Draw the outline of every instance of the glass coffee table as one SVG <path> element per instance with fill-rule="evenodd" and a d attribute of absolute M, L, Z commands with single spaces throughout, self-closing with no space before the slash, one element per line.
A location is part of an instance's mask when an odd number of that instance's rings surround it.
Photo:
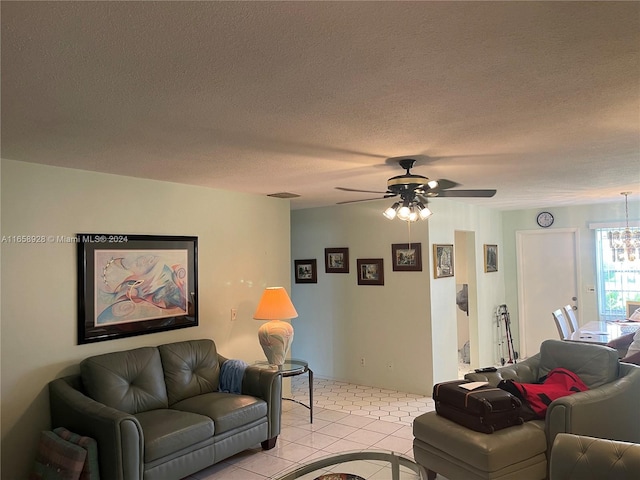
<path fill-rule="evenodd" d="M 361 450 L 342 453 L 321 458 L 276 476 L 276 480 L 292 480 L 296 479 L 313 480 L 364 480 L 375 473 L 377 478 L 387 478 L 391 480 L 427 480 L 427 472 L 410 458 L 391 451 L 369 450 Z M 380 477 L 380 470 L 386 467 L 390 473 L 384 477 Z M 376 461 L 385 463 L 377 464 L 371 463 Z"/>

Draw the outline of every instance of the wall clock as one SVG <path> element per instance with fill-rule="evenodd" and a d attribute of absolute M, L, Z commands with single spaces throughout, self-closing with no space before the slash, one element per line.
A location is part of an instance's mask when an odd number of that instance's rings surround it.
<path fill-rule="evenodd" d="M 540 227 L 546 228 L 550 227 L 553 223 L 554 219 L 553 215 L 549 212 L 544 211 L 546 212 L 540 212 L 537 217 L 537 222 Z"/>

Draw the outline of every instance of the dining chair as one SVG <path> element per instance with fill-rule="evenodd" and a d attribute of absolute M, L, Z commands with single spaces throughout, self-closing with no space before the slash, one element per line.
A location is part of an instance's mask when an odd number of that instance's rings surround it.
<path fill-rule="evenodd" d="M 565 315 L 561 309 L 556 309 L 552 314 L 561 340 L 568 338 L 572 333 L 568 322 Z"/>
<path fill-rule="evenodd" d="M 572 306 L 570 305 L 566 305 L 563 307 L 572 333 L 578 330 L 579 327 L 576 315 L 574 310 Z"/>

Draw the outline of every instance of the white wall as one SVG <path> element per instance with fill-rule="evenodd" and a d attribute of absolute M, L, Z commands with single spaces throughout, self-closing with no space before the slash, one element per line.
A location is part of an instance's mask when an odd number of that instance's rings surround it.
<path fill-rule="evenodd" d="M 598 309 L 596 293 L 586 291 L 587 287 L 596 285 L 595 231 L 589 228 L 590 223 L 622 222 L 624 225 L 625 217 L 624 197 L 620 196 L 620 202 L 575 206 L 531 209 L 503 212 L 503 231 L 505 275 L 508 280 L 506 284 L 506 297 L 509 308 L 513 333 L 517 351 L 519 347 L 518 316 L 518 305 L 516 259 L 516 232 L 524 230 L 533 230 L 540 229 L 536 222 L 536 218 L 539 212 L 544 210 L 551 212 L 554 216 L 554 223 L 549 229 L 562 228 L 578 228 L 580 242 L 578 256 L 580 264 L 580 276 L 578 280 L 579 312 L 580 319 L 594 320 L 598 318 Z M 630 222 L 640 220 L 640 202 L 630 198 L 628 203 L 629 217 Z"/>
<path fill-rule="evenodd" d="M 485 208 L 472 206 L 459 202 L 436 198 L 432 203 L 434 214 L 429 220 L 430 240 L 432 244 L 455 244 L 455 231 L 475 232 L 475 245 L 472 250 L 467 244 L 466 255 L 466 274 L 469 284 L 470 314 L 469 330 L 471 350 L 471 367 L 492 365 L 497 361 L 496 342 L 495 312 L 498 305 L 504 303 L 504 272 L 500 267 L 501 263 L 502 223 L 500 212 Z M 434 382 L 446 381 L 457 377 L 457 346 L 455 290 L 456 280 L 455 276 L 437 279 L 432 282 L 431 297 L 431 314 L 434 334 L 433 343 L 433 355 L 437 362 L 434 371 Z M 484 273 L 483 244 L 498 244 L 498 272 Z M 433 270 L 433 256 L 430 255 L 431 267 Z"/>
<path fill-rule="evenodd" d="M 483 274 L 482 243 L 501 244 L 501 222 L 499 212 L 442 199 L 436 199 L 429 206 L 435 213 L 427 222 L 419 222 L 411 226 L 411 241 L 422 243 L 423 272 L 393 272 L 391 262 L 391 244 L 409 242 L 407 224 L 398 220 L 389 221 L 380 214 L 389 204 L 389 200 L 358 203 L 351 205 L 292 211 L 292 259 L 316 258 L 318 262 L 318 284 L 292 284 L 293 300 L 301 316 L 292 322 L 296 332 L 292 350 L 292 356 L 307 359 L 318 375 L 356 383 L 430 395 L 433 382 L 457 378 L 457 338 L 455 292 L 456 277 L 433 280 L 432 243 L 454 244 L 455 230 L 476 231 L 475 255 L 467 255 L 475 265 L 478 299 L 476 328 L 470 333 L 478 339 L 475 361 L 485 365 L 494 363 L 493 319 L 496 306 L 504 301 L 503 273 Z M 356 263 L 357 258 L 384 258 L 385 286 L 357 286 Z M 328 247 L 349 247 L 350 274 L 326 274 L 324 270 L 324 250 Z M 366 359 L 364 368 L 359 364 L 362 357 Z"/>
<path fill-rule="evenodd" d="M 250 362 L 264 357 L 256 337 L 259 324 L 251 318 L 264 287 L 271 285 L 290 287 L 290 260 L 289 201 L 176 184 L 1 160 L 1 235 L 74 235 L 78 233 L 117 233 L 167 235 L 193 235 L 199 238 L 199 293 L 200 325 L 196 327 L 86 345 L 76 345 L 76 245 L 50 243 L 34 245 L 3 242 L 1 246 L 1 311 L 2 479 L 26 478 L 34 453 L 40 431 L 50 428 L 47 383 L 54 378 L 77 371 L 77 363 L 88 355 L 196 338 L 213 338 L 222 354 Z M 233 323 L 230 319 L 230 308 L 238 308 L 238 319 Z"/>

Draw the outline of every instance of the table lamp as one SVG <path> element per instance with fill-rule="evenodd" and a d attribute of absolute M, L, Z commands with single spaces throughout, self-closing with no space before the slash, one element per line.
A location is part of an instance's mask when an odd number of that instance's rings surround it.
<path fill-rule="evenodd" d="M 283 365 L 287 353 L 294 336 L 294 331 L 291 324 L 281 320 L 296 318 L 298 314 L 287 293 L 283 287 L 267 287 L 264 291 L 262 297 L 254 314 L 253 318 L 257 320 L 268 320 L 268 322 L 262 325 L 258 331 L 258 338 L 266 357 L 270 364 L 279 366 Z"/>

